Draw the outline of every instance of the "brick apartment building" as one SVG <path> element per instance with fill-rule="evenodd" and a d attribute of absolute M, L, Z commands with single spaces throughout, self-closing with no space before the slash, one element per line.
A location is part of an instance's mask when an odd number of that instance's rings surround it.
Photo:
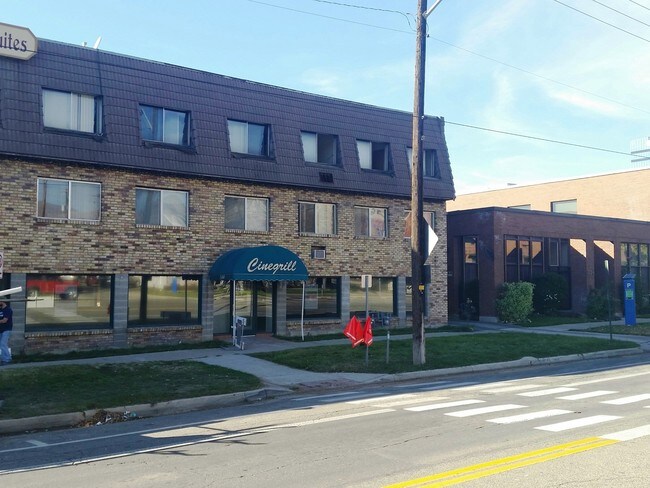
<path fill-rule="evenodd" d="M 0 56 L 0 250 L 5 254 L 1 289 L 22 285 L 24 293 L 10 298 L 34 297 L 36 301 L 14 302 L 13 349 L 28 353 L 203 340 L 230 333 L 234 315 L 246 319 L 246 333 L 300 334 L 303 320 L 305 334 L 342 329 L 352 313 L 365 309 L 365 295 L 361 289 L 361 274 L 373 275 L 368 308 L 392 314 L 394 323 L 407 324 L 410 310 L 410 241 L 403 236 L 410 206 L 410 176 L 411 114 L 277 87 L 181 67 L 39 39 L 37 52 L 28 60 Z M 442 118 L 428 117 L 425 122 L 424 177 L 424 210 L 441 240 L 428 260 L 435 265 L 425 291 L 427 323 L 447 323 L 446 201 L 455 196 Z M 218 259 L 234 249 L 259 248 L 260 253 L 239 269 L 229 269 Z M 238 272 L 252 272 L 248 280 Z"/>
<path fill-rule="evenodd" d="M 566 310 L 584 314 L 589 290 L 606 288 L 608 278 L 617 297 L 622 287 L 622 275 L 633 273 L 637 283 L 637 302 L 646 308 L 650 303 L 650 193 L 646 190 L 650 185 L 650 169 L 636 169 L 613 173 L 462 195 L 447 203 L 448 217 L 449 312 L 452 317 L 466 314 L 468 307 L 473 315 L 485 320 L 496 320 L 495 301 L 499 287 L 503 282 L 532 281 L 543 273 L 554 272 L 565 277 L 569 285 L 569 295 L 566 299 Z"/>

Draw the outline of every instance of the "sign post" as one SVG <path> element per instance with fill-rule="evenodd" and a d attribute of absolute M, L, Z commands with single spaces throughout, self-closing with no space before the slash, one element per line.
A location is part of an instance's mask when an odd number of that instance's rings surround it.
<path fill-rule="evenodd" d="M 367 322 L 369 316 L 368 297 L 368 289 L 372 287 L 372 275 L 361 275 L 361 284 L 365 291 L 365 300 L 366 322 Z M 369 353 L 368 349 L 370 345 L 366 344 L 365 359 L 365 363 L 368 367 L 369 359 Z"/>

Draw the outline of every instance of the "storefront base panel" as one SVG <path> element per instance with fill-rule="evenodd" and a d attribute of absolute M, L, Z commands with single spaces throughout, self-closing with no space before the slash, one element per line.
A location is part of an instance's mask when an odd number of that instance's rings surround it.
<path fill-rule="evenodd" d="M 47 353 L 61 354 L 73 351 L 82 351 L 108 349 L 113 347 L 113 330 L 100 330 L 70 331 L 42 332 L 28 332 L 25 334 L 24 349 L 24 353 L 28 355 Z"/>
<path fill-rule="evenodd" d="M 202 341 L 202 328 L 199 324 L 195 326 L 155 327 L 129 328 L 127 332 L 127 342 L 129 347 L 139 347 L 155 345 L 168 345 L 186 343 L 196 343 Z"/>

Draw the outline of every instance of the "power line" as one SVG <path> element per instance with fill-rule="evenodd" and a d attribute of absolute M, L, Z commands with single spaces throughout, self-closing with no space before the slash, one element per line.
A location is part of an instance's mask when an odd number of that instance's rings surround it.
<path fill-rule="evenodd" d="M 328 0 L 311 0 L 315 2 L 333 5 L 351 8 L 389 13 L 396 13 L 404 16 L 408 23 L 409 27 L 413 28 L 411 25 L 411 20 L 408 16 L 415 17 L 412 13 L 386 9 L 371 7 L 345 3 Z"/>
<path fill-rule="evenodd" d="M 569 84 L 546 77 L 486 55 L 464 48 L 438 38 L 427 35 L 427 38 L 437 42 L 484 59 L 521 72 L 558 85 L 578 91 L 587 95 L 595 97 L 627 108 L 645 113 L 650 115 L 650 110 L 646 110 L 608 97 L 591 92 Z M 380 29 L 409 34 L 414 32 L 384 27 L 371 24 L 352 21 L 346 19 L 330 16 L 326 16 L 314 13 L 282 6 L 257 0 L 247 0 L 250 2 L 272 7 L 324 18 L 332 20 L 357 24 Z M 324 0 L 313 0 L 316 1 L 326 1 Z M 331 4 L 336 2 L 327 2 Z"/>
<path fill-rule="evenodd" d="M 627 18 L 642 24 L 646 26 L 650 27 L 650 24 L 649 24 L 616 9 L 601 2 L 597 0 L 592 0 L 593 2 L 598 4 L 623 16 Z"/>
<path fill-rule="evenodd" d="M 631 32 L 605 21 L 585 12 L 574 7 L 564 3 L 559 0 L 552 0 L 557 3 L 577 12 L 616 29 L 646 42 L 650 43 L 650 40 L 635 34 Z"/>
<path fill-rule="evenodd" d="M 452 122 L 445 119 L 445 123 L 458 126 L 491 132 L 507 135 L 519 137 L 552 143 L 599 151 L 629 156 L 633 154 L 624 152 L 602 148 L 591 146 L 573 143 L 551 139 L 522 134 L 499 130 L 461 123 Z"/>
<path fill-rule="evenodd" d="M 628 0 L 632 3 L 647 10 L 650 10 L 650 8 L 637 2 L 633 0 Z"/>

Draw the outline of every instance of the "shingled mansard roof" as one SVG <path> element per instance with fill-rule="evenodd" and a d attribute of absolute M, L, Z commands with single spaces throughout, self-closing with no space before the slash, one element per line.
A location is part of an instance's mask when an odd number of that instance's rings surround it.
<path fill-rule="evenodd" d="M 411 146 L 412 114 L 328 97 L 320 96 L 182 67 L 51 41 L 40 40 L 37 54 L 28 61 L 0 57 L 0 153 L 7 156 L 76 162 L 146 171 L 150 170 L 191 176 L 403 197 L 411 195 L 406 148 Z M 102 96 L 103 129 L 101 136 L 87 136 L 44 129 L 42 113 L 42 88 Z M 190 148 L 182 149 L 144 143 L 140 137 L 139 104 L 161 107 L 190 113 Z M 440 179 L 424 178 L 424 197 L 429 200 L 446 200 L 455 197 L 449 157 L 444 137 L 444 119 L 437 117 L 426 117 L 424 147 L 436 150 L 440 167 Z M 274 157 L 265 159 L 232 154 L 229 147 L 227 119 L 270 125 Z M 338 135 L 341 164 L 334 166 L 306 163 L 302 152 L 301 131 Z M 390 170 L 386 172 L 363 170 L 359 166 L 355 139 L 390 144 Z"/>

